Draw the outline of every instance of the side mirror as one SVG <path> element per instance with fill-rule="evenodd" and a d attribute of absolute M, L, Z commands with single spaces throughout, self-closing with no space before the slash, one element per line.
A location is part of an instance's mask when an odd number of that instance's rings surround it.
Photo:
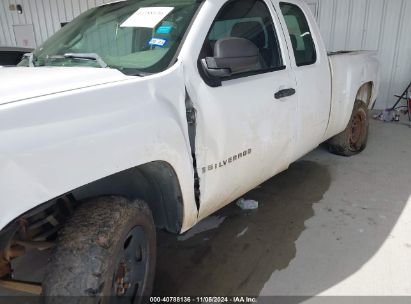
<path fill-rule="evenodd" d="M 237 38 L 231 37 L 229 38 L 223 38 L 218 40 L 215 45 L 214 52 L 214 57 L 207 57 L 201 60 L 203 68 L 208 75 L 214 77 L 228 77 L 234 74 L 244 72 L 255 68 L 259 63 L 259 50 L 255 44 L 249 40 L 242 38 Z"/>

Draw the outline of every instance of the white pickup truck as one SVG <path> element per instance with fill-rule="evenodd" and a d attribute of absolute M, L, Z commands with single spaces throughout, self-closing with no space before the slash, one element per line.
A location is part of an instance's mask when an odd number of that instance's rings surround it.
<path fill-rule="evenodd" d="M 326 140 L 332 152 L 346 156 L 357 154 L 365 148 L 368 134 L 368 110 L 376 100 L 379 83 L 379 64 L 371 52 L 346 52 L 327 54 L 314 18 L 306 4 L 298 0 L 142 0 L 116 2 L 89 10 L 70 23 L 23 60 L 18 67 L 0 69 L 0 278 L 0 285 L 50 295 L 92 296 L 98 304 L 107 295 L 139 301 L 143 295 L 149 295 L 153 284 L 156 254 L 156 228 L 182 234 L 203 219 L 278 173 Z M 13 281 L 12 260 L 33 248 L 52 250 L 52 256 L 41 286 Z"/>

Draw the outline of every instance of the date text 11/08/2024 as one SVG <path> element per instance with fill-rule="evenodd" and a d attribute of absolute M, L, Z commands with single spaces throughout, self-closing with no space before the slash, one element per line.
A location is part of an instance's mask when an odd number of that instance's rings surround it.
<path fill-rule="evenodd" d="M 162 303 L 211 303 L 209 304 L 216 303 L 258 303 L 257 298 L 255 297 L 236 296 L 232 297 L 150 297 L 149 304 Z"/>

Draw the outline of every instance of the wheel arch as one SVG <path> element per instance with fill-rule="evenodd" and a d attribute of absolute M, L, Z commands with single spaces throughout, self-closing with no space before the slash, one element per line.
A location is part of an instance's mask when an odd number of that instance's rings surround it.
<path fill-rule="evenodd" d="M 371 81 L 361 85 L 357 92 L 355 100 L 359 100 L 363 102 L 368 106 L 366 107 L 370 107 L 372 102 L 374 87 L 374 83 Z"/>
<path fill-rule="evenodd" d="M 95 197 L 108 196 L 121 196 L 130 199 L 141 199 L 147 202 L 152 212 L 157 227 L 161 229 L 163 228 L 170 232 L 179 233 L 182 227 L 184 216 L 184 204 L 182 192 L 179 179 L 175 170 L 168 162 L 162 161 L 153 161 L 108 176 L 62 194 L 55 198 L 38 205 L 24 213 L 18 216 L 14 219 L 0 231 L 0 250 L 16 232 L 19 228 L 20 221 L 32 217 L 36 217 L 41 213 L 46 213 L 55 206 L 61 204 L 65 205 L 69 204 L 75 207 L 87 200 Z"/>
<path fill-rule="evenodd" d="M 74 209 L 89 199 L 106 196 L 120 196 L 132 200 L 138 199 L 143 200 L 147 203 L 153 216 L 156 227 L 174 233 L 179 233 L 182 229 L 184 217 L 184 205 L 182 192 L 177 174 L 173 167 L 165 161 L 153 161 L 109 176 L 80 187 L 45 203 L 39 205 L 11 221 L 5 228 L 0 231 L 0 278 L 11 273 L 10 261 L 14 258 L 12 248 L 19 242 L 31 241 L 40 242 L 38 246 L 43 246 L 40 241 L 50 241 L 55 238 L 50 239 L 64 224 Z M 36 229 L 30 229 L 35 225 Z M 31 246 L 37 246 L 34 242 Z"/>
<path fill-rule="evenodd" d="M 154 161 L 112 175 L 83 186 L 70 193 L 78 200 L 83 201 L 89 198 L 101 196 L 112 195 L 122 196 L 131 199 L 142 199 L 148 204 L 152 212 L 156 226 L 161 229 L 165 229 L 170 232 L 177 233 L 181 231 L 184 214 L 183 197 L 178 177 L 174 169 L 169 163 L 162 161 Z"/>

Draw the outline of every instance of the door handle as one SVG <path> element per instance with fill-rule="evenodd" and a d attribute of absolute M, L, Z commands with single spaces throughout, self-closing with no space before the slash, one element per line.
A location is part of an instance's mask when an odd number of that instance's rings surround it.
<path fill-rule="evenodd" d="M 287 97 L 292 96 L 296 94 L 296 90 L 292 88 L 288 88 L 290 89 L 284 89 L 279 91 L 274 95 L 275 99 L 281 99 Z"/>

